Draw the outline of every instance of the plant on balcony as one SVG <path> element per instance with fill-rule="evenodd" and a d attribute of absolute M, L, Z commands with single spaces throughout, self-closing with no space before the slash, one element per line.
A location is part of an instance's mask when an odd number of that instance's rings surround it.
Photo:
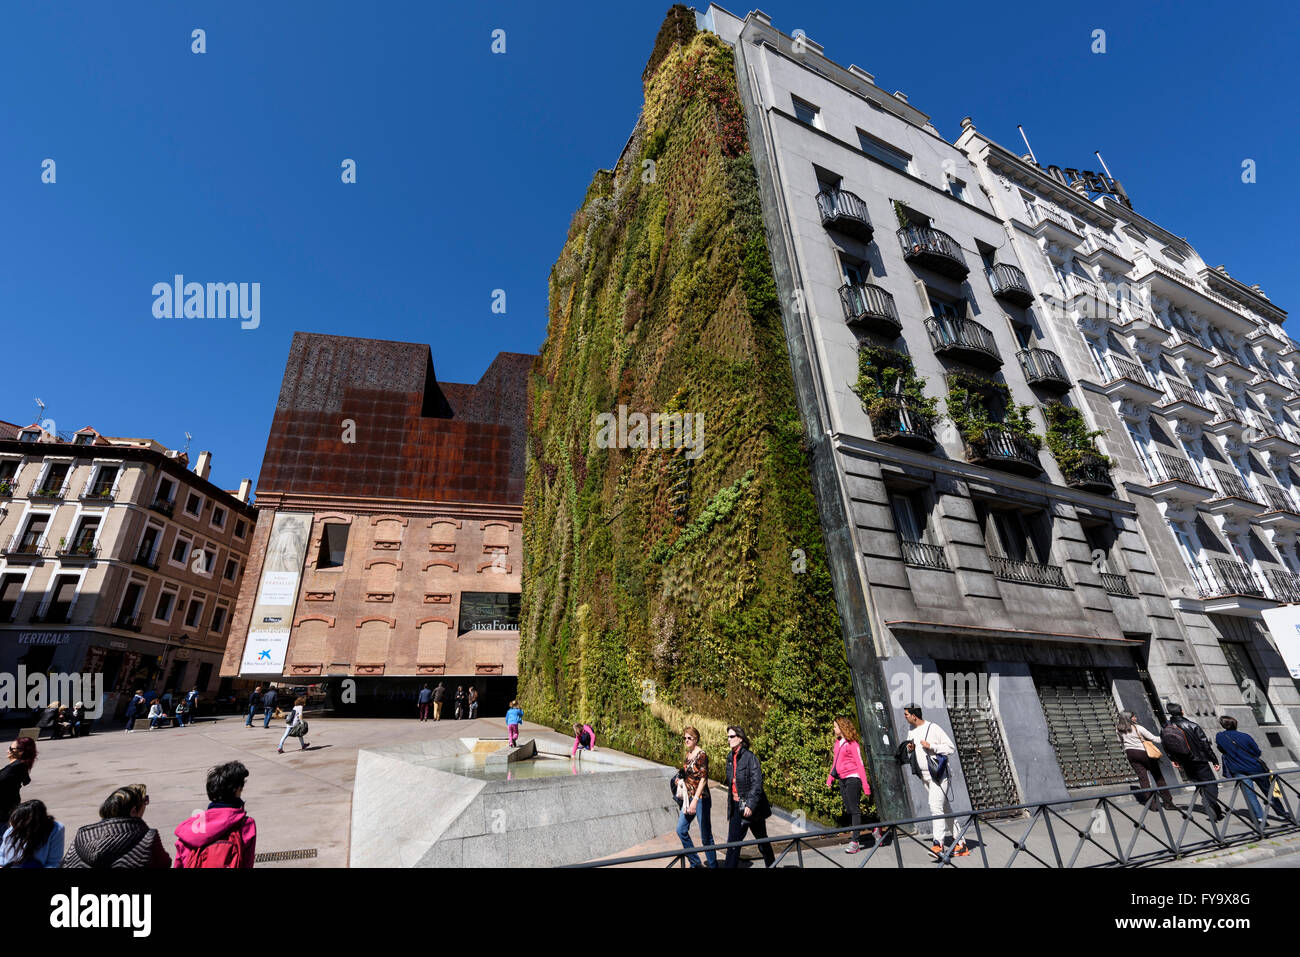
<path fill-rule="evenodd" d="M 900 201 L 894 200 L 892 202 L 898 224 L 900 228 L 909 226 L 914 224 L 906 212 L 905 208 Z"/>
<path fill-rule="evenodd" d="M 13 491 L 13 485 L 8 481 L 0 481 L 0 495 L 11 495 Z"/>
<path fill-rule="evenodd" d="M 911 357 L 904 353 L 873 345 L 861 345 L 859 352 L 859 376 L 853 388 L 860 398 L 867 413 L 874 420 L 880 416 L 899 409 L 899 398 L 906 400 L 911 410 L 932 420 L 938 416 L 937 399 L 924 395 L 925 378 L 916 375 Z"/>
<path fill-rule="evenodd" d="M 1032 409 L 1031 405 L 1018 405 L 1013 402 L 1009 387 L 1004 383 L 963 373 L 951 373 L 948 378 L 947 414 L 968 445 L 981 441 L 989 429 L 997 428 L 1021 437 L 1036 450 L 1042 447 L 1042 438 L 1035 431 L 1029 414 Z M 994 418 L 993 411 L 998 405 L 1004 410 L 1001 418 Z"/>
<path fill-rule="evenodd" d="M 1050 451 L 1063 472 L 1068 474 L 1077 470 L 1090 460 L 1108 468 L 1113 465 L 1112 459 L 1098 451 L 1095 444 L 1095 439 L 1105 434 L 1104 430 L 1087 430 L 1080 410 L 1060 402 L 1052 402 L 1042 407 L 1047 424 L 1046 442 Z"/>

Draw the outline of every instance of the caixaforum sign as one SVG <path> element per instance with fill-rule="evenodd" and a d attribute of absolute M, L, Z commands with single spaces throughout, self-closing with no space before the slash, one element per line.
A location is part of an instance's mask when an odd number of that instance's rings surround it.
<path fill-rule="evenodd" d="M 311 513 L 278 512 L 274 518 L 265 556 L 256 603 L 253 609 L 250 628 L 245 644 L 240 673 L 248 675 L 283 675 L 292 624 L 312 520 Z"/>

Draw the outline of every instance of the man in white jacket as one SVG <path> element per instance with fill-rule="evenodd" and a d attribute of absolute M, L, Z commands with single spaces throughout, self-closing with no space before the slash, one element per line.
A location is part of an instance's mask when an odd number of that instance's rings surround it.
<path fill-rule="evenodd" d="M 910 726 L 907 749 L 910 753 L 926 791 L 931 814 L 936 816 L 933 822 L 934 841 L 931 851 L 937 855 L 942 854 L 947 843 L 951 842 L 948 831 L 952 808 L 951 771 L 947 766 L 937 781 L 930 772 L 930 756 L 945 756 L 950 759 L 956 752 L 955 745 L 945 731 L 933 722 L 924 720 L 921 707 L 914 704 L 904 708 L 904 717 Z M 954 848 L 953 857 L 966 856 L 970 853 L 963 840 Z"/>

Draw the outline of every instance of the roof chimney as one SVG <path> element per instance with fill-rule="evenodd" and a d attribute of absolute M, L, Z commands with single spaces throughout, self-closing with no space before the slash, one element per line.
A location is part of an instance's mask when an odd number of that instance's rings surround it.
<path fill-rule="evenodd" d="M 239 488 L 236 494 L 236 497 L 240 502 L 248 503 L 252 485 L 251 479 L 245 478 L 240 481 Z"/>
<path fill-rule="evenodd" d="M 211 455 L 210 451 L 201 451 L 198 455 L 194 468 L 194 473 L 201 479 L 208 479 L 210 471 L 211 461 Z"/>

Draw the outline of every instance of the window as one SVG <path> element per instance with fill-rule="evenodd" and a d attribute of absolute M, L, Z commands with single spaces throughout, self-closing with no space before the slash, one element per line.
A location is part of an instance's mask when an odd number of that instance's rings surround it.
<path fill-rule="evenodd" d="M 12 621 L 15 616 L 17 608 L 22 596 L 22 588 L 24 581 L 24 575 L 4 575 L 0 580 L 0 622 Z"/>
<path fill-rule="evenodd" d="M 246 522 L 242 519 L 236 520 L 234 532 L 236 538 L 241 539 L 245 538 L 247 529 Z"/>
<path fill-rule="evenodd" d="M 1243 697 L 1251 707 L 1258 723 L 1262 725 L 1280 723 L 1277 715 L 1266 694 L 1267 684 L 1261 680 L 1260 675 L 1253 663 L 1247 645 L 1225 640 L 1221 635 L 1220 644 L 1228 666 Z M 1214 616 L 1216 621 L 1228 616 Z"/>
<path fill-rule="evenodd" d="M 0 492 L 12 492 L 12 486 L 17 472 L 18 462 L 14 460 L 0 460 Z"/>
<path fill-rule="evenodd" d="M 76 533 L 72 539 L 70 550 L 76 554 L 88 554 L 94 546 L 100 523 L 100 516 L 87 516 L 82 518 Z"/>
<path fill-rule="evenodd" d="M 224 629 L 228 610 L 225 606 L 216 606 L 210 626 L 210 632 L 219 633 Z"/>
<path fill-rule="evenodd" d="M 189 552 L 190 546 L 190 541 L 178 537 L 174 543 L 171 555 L 171 561 L 174 563 L 184 565 Z"/>
<path fill-rule="evenodd" d="M 33 443 L 38 441 L 40 436 L 40 430 L 25 430 L 20 433 L 20 441 L 25 442 Z"/>
<path fill-rule="evenodd" d="M 119 627 L 128 627 L 133 624 L 143 595 L 144 587 L 140 582 L 130 582 L 127 587 L 116 624 Z"/>
<path fill-rule="evenodd" d="M 1083 521 L 1081 527 L 1094 564 L 1098 564 L 1098 571 L 1114 574 L 1117 570 L 1112 559 L 1113 550 L 1116 542 L 1116 534 L 1113 526 L 1099 522 L 1091 522 Z"/>
<path fill-rule="evenodd" d="M 204 574 L 208 575 L 212 574 L 215 563 L 216 554 L 214 550 L 209 548 L 204 548 L 199 551 L 201 558 L 197 571 Z"/>
<path fill-rule="evenodd" d="M 196 517 L 201 513 L 202 507 L 202 497 L 194 493 L 190 493 L 187 498 L 184 510 L 186 513 Z"/>
<path fill-rule="evenodd" d="M 20 550 L 27 553 L 34 552 L 40 544 L 44 536 L 50 518 L 49 514 L 37 514 L 30 517 L 25 531 L 20 543 Z"/>
<path fill-rule="evenodd" d="M 69 465 L 65 463 L 52 464 L 46 472 L 44 478 L 38 482 L 34 494 L 50 495 L 51 496 L 61 494 L 62 489 L 69 472 Z"/>
<path fill-rule="evenodd" d="M 44 620 L 49 623 L 66 623 L 70 621 L 71 608 L 74 601 L 79 580 L 78 576 L 57 576 L 52 599 L 45 615 Z"/>
<path fill-rule="evenodd" d="M 324 526 L 322 530 L 321 543 L 317 563 L 317 568 L 335 568 L 343 565 L 346 552 L 349 530 L 349 526 L 341 523 L 331 523 Z"/>
<path fill-rule="evenodd" d="M 458 636 L 475 629 L 519 631 L 520 594 L 516 593 L 485 593 L 463 592 L 461 598 L 458 631 Z"/>
<path fill-rule="evenodd" d="M 819 127 L 819 107 L 792 95 L 793 107 L 795 116 L 798 121 L 815 128 Z"/>
<path fill-rule="evenodd" d="M 148 525 L 143 534 L 137 554 L 136 561 L 145 564 L 152 564 L 156 554 L 162 530 L 156 526 Z"/>
<path fill-rule="evenodd" d="M 939 298 L 931 292 L 929 296 L 931 302 L 932 314 L 935 318 L 952 320 L 966 318 L 966 311 L 963 303 L 957 303 Z"/>
<path fill-rule="evenodd" d="M 92 445 L 95 440 L 94 434 L 89 432 L 85 432 L 76 434 L 74 444 L 82 446 Z"/>
<path fill-rule="evenodd" d="M 173 502 L 177 485 L 170 479 L 165 477 L 160 480 L 156 501 L 167 503 Z"/>
<path fill-rule="evenodd" d="M 233 559 L 229 559 L 226 563 L 223 578 L 228 581 L 234 581 L 238 575 L 239 565 L 237 561 Z"/>
<path fill-rule="evenodd" d="M 929 506 L 921 490 L 897 490 L 890 492 L 890 505 L 899 539 L 904 562 L 910 565 L 944 569 L 949 568 L 942 550 L 933 542 L 928 526 Z"/>
<path fill-rule="evenodd" d="M 847 283 L 855 285 L 862 285 L 866 283 L 866 272 L 860 265 L 841 259 L 841 265 L 844 278 Z"/>
<path fill-rule="evenodd" d="M 903 172 L 908 172 L 911 156 L 905 152 L 858 129 L 858 135 L 860 146 L 863 152 L 893 168 Z"/>
<path fill-rule="evenodd" d="M 189 603 L 185 619 L 184 626 L 188 628 L 196 628 L 201 618 L 204 604 L 201 600 L 191 599 Z"/>
<path fill-rule="evenodd" d="M 985 529 L 986 542 L 992 555 L 1013 561 L 1046 564 L 1050 551 L 1043 525 L 1043 516 L 1041 512 L 1022 513 L 1018 510 L 985 506 L 981 502 L 976 509 L 985 513 L 982 522 Z"/>
<path fill-rule="evenodd" d="M 165 623 L 169 622 L 177 595 L 173 592 L 167 591 L 163 591 L 159 596 L 154 615 L 154 619 Z"/>
<path fill-rule="evenodd" d="M 226 511 L 222 508 L 214 507 L 211 518 L 211 524 L 218 529 L 224 529 L 226 517 Z"/>
<path fill-rule="evenodd" d="M 96 474 L 88 490 L 88 496 L 95 498 L 105 498 L 109 497 L 116 482 L 120 467 L 114 466 L 101 466 L 97 468 Z"/>
<path fill-rule="evenodd" d="M 949 191 L 954 198 L 958 200 L 964 201 L 966 183 L 960 179 L 950 178 L 948 182 Z"/>

